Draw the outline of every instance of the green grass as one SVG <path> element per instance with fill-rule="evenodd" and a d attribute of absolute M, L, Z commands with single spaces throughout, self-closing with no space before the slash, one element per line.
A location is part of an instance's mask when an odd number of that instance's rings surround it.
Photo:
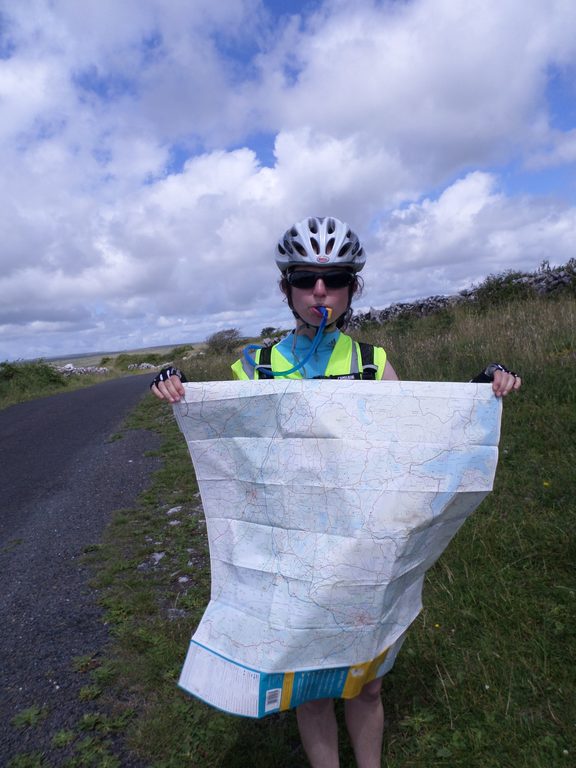
<path fill-rule="evenodd" d="M 15 756 L 8 764 L 8 768 L 48 768 L 49 764 L 45 761 L 44 756 L 41 752 L 35 752 L 31 753 L 25 753 Z"/>
<path fill-rule="evenodd" d="M 33 706 L 20 711 L 12 719 L 11 724 L 17 728 L 22 729 L 36 727 L 48 714 L 48 710 L 44 707 Z"/>
<path fill-rule="evenodd" d="M 392 768 L 441 766 L 539 768 L 569 765 L 575 755 L 576 677 L 574 670 L 576 589 L 574 531 L 576 527 L 576 414 L 576 314 L 573 299 L 567 296 L 556 300 L 527 299 L 482 312 L 459 308 L 451 314 L 392 324 L 364 335 L 385 346 L 402 379 L 467 380 L 491 360 L 502 360 L 524 374 L 524 390 L 506 400 L 496 489 L 466 525 L 426 578 L 424 611 L 414 625 L 392 673 L 384 679 L 383 693 L 387 722 L 383 764 Z M 136 410 L 130 426 L 156 428 L 164 435 L 163 466 L 135 509 L 119 511 L 102 547 L 90 554 L 98 570 L 97 582 L 115 640 L 111 659 L 117 674 L 100 685 L 111 702 L 120 690 L 135 712 L 126 725 L 127 742 L 155 768 L 189 766 L 306 766 L 292 712 L 257 722 L 228 716 L 184 695 L 175 687 L 189 639 L 208 601 L 209 569 L 205 532 L 189 455 L 168 408 L 150 398 Z M 225 378 L 228 360 L 204 358 L 186 370 L 191 379 Z M 354 766 L 349 744 L 342 736 L 342 766 Z M 161 552 L 165 556 L 154 566 L 151 555 Z M 165 513 L 176 505 L 182 508 L 172 516 Z"/>

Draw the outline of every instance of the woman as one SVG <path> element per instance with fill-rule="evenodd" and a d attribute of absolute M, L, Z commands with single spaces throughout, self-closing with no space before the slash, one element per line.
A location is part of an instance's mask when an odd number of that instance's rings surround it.
<path fill-rule="evenodd" d="M 356 234 L 343 222 L 333 217 L 315 218 L 311 217 L 296 224 L 285 233 L 276 248 L 276 262 L 282 274 L 280 286 L 296 319 L 295 330 L 275 345 L 264 349 L 249 347 L 231 369 L 235 379 L 284 378 L 317 378 L 394 380 L 398 378 L 383 349 L 356 342 L 342 332 L 351 314 L 351 301 L 361 286 L 358 275 L 365 263 L 365 252 Z M 356 697 L 345 701 L 345 719 L 359 768 L 376 768 L 381 765 L 384 714 L 380 693 L 382 678 L 367 683 Z M 313 768 L 336 768 L 339 764 L 337 726 L 333 699 L 318 699 L 297 707 L 297 718 L 303 745 Z M 473 381 L 491 381 L 494 394 L 499 398 L 521 387 L 521 379 L 503 366 L 492 363 Z M 174 404 L 183 397 L 182 374 L 173 367 L 162 371 L 153 381 L 150 389 L 159 398 Z"/>

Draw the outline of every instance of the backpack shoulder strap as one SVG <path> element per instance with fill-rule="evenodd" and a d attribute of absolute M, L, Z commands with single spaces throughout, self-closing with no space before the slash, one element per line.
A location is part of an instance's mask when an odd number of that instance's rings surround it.
<path fill-rule="evenodd" d="M 374 346 L 364 342 L 358 342 L 359 346 L 362 365 L 362 380 L 375 380 L 377 372 L 377 365 L 374 364 Z"/>
<path fill-rule="evenodd" d="M 256 367 L 257 379 L 267 379 L 271 378 L 271 375 L 266 373 L 267 370 L 272 371 L 271 360 L 272 346 L 270 346 L 261 348 L 258 364 Z"/>

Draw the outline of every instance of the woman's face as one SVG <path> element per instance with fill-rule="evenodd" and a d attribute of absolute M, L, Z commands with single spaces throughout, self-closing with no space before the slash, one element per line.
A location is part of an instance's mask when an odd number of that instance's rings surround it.
<path fill-rule="evenodd" d="M 298 283 L 298 277 L 306 275 L 310 287 L 299 287 L 295 284 L 291 284 L 292 305 L 297 314 L 308 324 L 314 326 L 319 326 L 322 320 L 321 306 L 332 311 L 327 324 L 332 324 L 347 310 L 349 301 L 350 284 L 346 284 L 346 276 L 352 274 L 346 268 L 324 267 L 313 267 L 297 266 L 291 272 L 294 280 Z M 340 285 L 343 281 L 345 285 Z"/>

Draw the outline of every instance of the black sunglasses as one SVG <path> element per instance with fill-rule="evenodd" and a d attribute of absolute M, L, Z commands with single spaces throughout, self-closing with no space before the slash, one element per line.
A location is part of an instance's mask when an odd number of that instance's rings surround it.
<path fill-rule="evenodd" d="M 328 271 L 316 272 L 304 270 L 299 270 L 288 273 L 287 278 L 289 285 L 302 289 L 310 289 L 315 287 L 317 280 L 321 279 L 327 289 L 337 289 L 346 287 L 352 285 L 355 279 L 354 274 L 348 271 Z"/>

